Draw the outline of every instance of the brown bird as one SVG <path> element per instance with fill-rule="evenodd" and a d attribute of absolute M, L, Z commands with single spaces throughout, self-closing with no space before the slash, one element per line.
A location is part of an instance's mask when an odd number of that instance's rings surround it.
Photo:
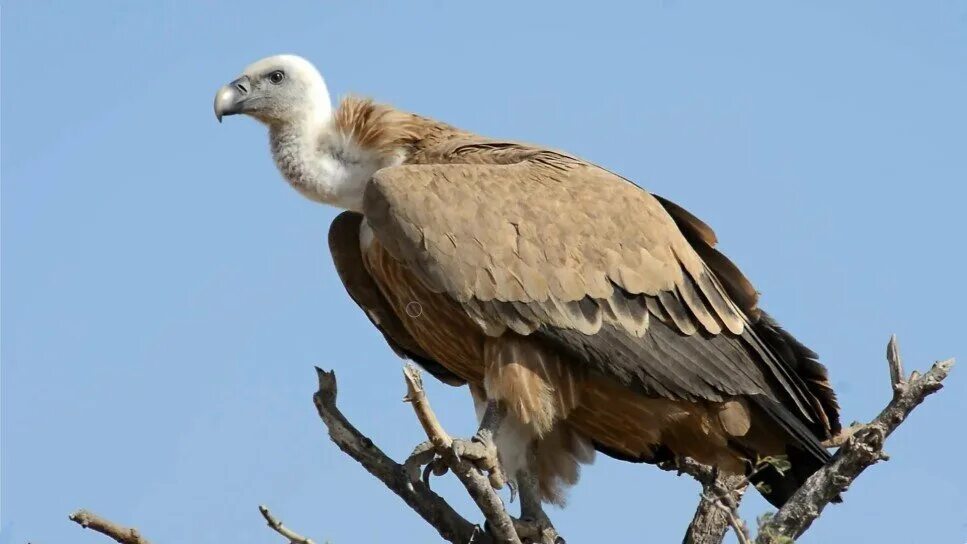
<path fill-rule="evenodd" d="M 306 59 L 285 55 L 259 60 L 216 94 L 215 115 L 247 114 L 268 126 L 273 156 L 284 178 L 305 197 L 345 209 L 330 226 L 329 242 L 336 269 L 347 290 L 399 356 L 411 359 L 448 384 L 469 384 L 481 424 L 473 439 L 459 442 L 458 452 L 487 469 L 498 463 L 519 488 L 522 518 L 548 524 L 540 501 L 562 502 L 564 489 L 577 481 L 580 463 L 591 462 L 595 450 L 627 461 L 655 463 L 685 455 L 729 472 L 744 473 L 762 456 L 787 456 L 792 467 L 783 473 L 770 467 L 755 476 L 767 500 L 779 506 L 830 456 L 820 443 L 840 430 L 837 400 L 817 355 L 791 336 L 757 306 L 757 292 L 736 266 L 717 249 L 713 229 L 678 205 L 647 192 L 621 176 L 565 152 L 475 134 L 365 99 L 347 98 L 333 111 L 323 78 Z"/>

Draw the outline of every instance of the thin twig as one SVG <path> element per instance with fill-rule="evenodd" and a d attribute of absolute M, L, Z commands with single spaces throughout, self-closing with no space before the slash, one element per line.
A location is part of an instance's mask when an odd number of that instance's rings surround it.
<path fill-rule="evenodd" d="M 727 516 L 729 520 L 729 523 L 733 530 L 740 544 L 752 544 L 752 539 L 748 528 L 744 521 L 736 511 L 731 509 L 727 509 Z"/>
<path fill-rule="evenodd" d="M 312 539 L 305 537 L 283 525 L 281 521 L 274 517 L 266 506 L 260 504 L 259 510 L 266 521 L 267 525 L 282 536 L 288 540 L 290 544 L 314 544 Z"/>
<path fill-rule="evenodd" d="M 852 435 L 827 464 L 811 476 L 774 516 L 769 517 L 761 524 L 756 544 L 773 544 L 798 538 L 822 512 L 826 505 L 846 489 L 865 469 L 879 461 L 888 458 L 882 449 L 885 440 L 927 396 L 941 389 L 943 380 L 947 377 L 954 363 L 953 359 L 935 363 L 929 371 L 922 375 L 914 371 L 907 380 L 894 380 L 893 376 L 903 371 L 895 338 L 891 338 L 888 348 L 888 360 L 894 392 L 893 398 L 879 415 Z"/>
<path fill-rule="evenodd" d="M 420 372 L 413 364 L 407 364 L 404 369 L 404 375 L 407 386 L 407 394 L 404 400 L 411 403 L 416 414 L 428 437 L 433 444 L 437 452 L 445 461 L 452 472 L 457 476 L 488 521 L 490 530 L 499 542 L 511 544 L 520 544 L 520 540 L 514 528 L 513 522 L 499 497 L 492 487 L 489 479 L 482 474 L 470 463 L 453 454 L 451 450 L 452 439 L 439 422 L 433 411 L 423 388 Z"/>
<path fill-rule="evenodd" d="M 397 495 L 429 524 L 435 528 L 444 540 L 457 544 L 490 544 L 492 540 L 487 532 L 482 532 L 453 509 L 447 502 L 421 482 L 412 482 L 404 467 L 390 458 L 367 437 L 358 431 L 341 412 L 336 405 L 337 387 L 335 374 L 316 368 L 320 389 L 312 396 L 319 415 L 328 430 L 330 438 L 340 449 L 359 463 L 371 474 Z"/>
<path fill-rule="evenodd" d="M 714 496 L 714 487 L 702 483 L 703 490 L 700 496 L 700 500 L 692 520 L 687 529 L 683 544 L 720 544 L 724 539 L 729 527 L 728 512 L 720 507 L 717 500 Z M 735 475 L 721 475 L 726 478 L 735 478 Z"/>
<path fill-rule="evenodd" d="M 150 541 L 145 538 L 134 528 L 130 528 L 119 525 L 87 510 L 81 509 L 71 514 L 68 518 L 81 526 L 81 527 L 88 528 L 111 538 L 120 544 L 150 544 Z"/>
<path fill-rule="evenodd" d="M 744 478 L 740 475 L 723 473 L 710 466 L 698 462 L 691 458 L 682 456 L 668 462 L 658 463 L 658 467 L 667 471 L 675 472 L 679 475 L 688 474 L 701 484 L 702 488 L 698 505 L 684 537 L 683 544 L 721 544 L 730 526 L 729 509 L 721 506 L 718 496 L 718 489 L 735 489 Z M 740 493 L 736 503 L 742 498 Z"/>
<path fill-rule="evenodd" d="M 416 416 L 428 437 L 438 451 L 449 450 L 452 446 L 453 440 L 440 423 L 432 409 L 424 391 L 420 372 L 413 364 L 406 364 L 403 371 L 407 389 L 407 393 L 403 400 L 412 404 Z"/>
<path fill-rule="evenodd" d="M 856 432 L 865 427 L 865 425 L 857 423 L 855 423 L 841 430 L 841 431 L 834 436 L 822 442 L 822 446 L 826 448 L 836 448 L 840 447 L 848 441 Z"/>
<path fill-rule="evenodd" d="M 702 493 L 702 502 L 707 504 L 723 513 L 725 521 L 731 526 L 740 544 L 751 544 L 751 536 L 747 526 L 738 513 L 738 503 L 719 496 L 710 495 Z M 724 530 L 719 541 L 724 537 Z M 688 541 L 686 535 L 686 543 Z"/>
<path fill-rule="evenodd" d="M 740 543 L 744 544 L 751 539 L 747 525 L 739 514 L 738 508 L 752 477 L 768 465 L 765 461 L 759 463 L 749 474 L 745 475 L 723 473 L 715 468 L 698 462 L 688 457 L 680 457 L 671 462 L 658 464 L 661 469 L 692 475 L 702 486 L 700 500 L 691 524 L 688 527 L 682 544 L 719 544 L 723 541 L 728 528 L 732 527 Z"/>

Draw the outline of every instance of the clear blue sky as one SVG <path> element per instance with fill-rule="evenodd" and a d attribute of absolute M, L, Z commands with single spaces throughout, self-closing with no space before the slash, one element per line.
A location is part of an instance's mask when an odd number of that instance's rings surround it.
<path fill-rule="evenodd" d="M 300 53 L 318 64 L 335 96 L 358 92 L 486 134 L 543 143 L 590 158 L 689 208 L 716 228 L 724 250 L 741 265 L 764 295 L 764 306 L 824 357 L 841 397 L 846 422 L 873 417 L 890 396 L 883 349 L 890 333 L 897 332 L 909 368 L 924 368 L 935 359 L 966 354 L 963 219 L 967 180 L 967 1 L 755 2 L 500 3 L 224 2 L 95 2 L 6 0 L 2 12 L 2 497 L 0 543 L 105 542 L 68 522 L 67 513 L 83 506 L 140 528 L 158 544 L 279 541 L 263 525 L 255 506 L 266 502 L 288 523 L 322 542 L 431 542 L 435 535 L 420 519 L 330 443 L 311 403 L 315 364 L 337 370 L 343 411 L 389 453 L 400 460 L 422 436 L 409 407 L 402 403 L 401 364 L 345 294 L 333 270 L 324 240 L 335 210 L 307 202 L 281 181 L 269 157 L 264 130 L 250 119 L 213 119 L 212 93 L 254 59 L 280 52 Z M 956 368 L 945 391 L 929 400 L 887 444 L 892 461 L 871 468 L 802 542 L 963 543 L 967 537 L 967 467 L 964 463 L 967 368 Z M 649 467 L 599 457 L 554 519 L 570 542 L 679 542 L 696 500 L 696 484 Z M 467 392 L 434 385 L 429 393 L 451 432 L 469 435 L 475 427 Z M 471 514 L 463 494 L 447 477 L 436 484 Z M 756 495 L 743 506 L 749 521 L 768 508 Z"/>

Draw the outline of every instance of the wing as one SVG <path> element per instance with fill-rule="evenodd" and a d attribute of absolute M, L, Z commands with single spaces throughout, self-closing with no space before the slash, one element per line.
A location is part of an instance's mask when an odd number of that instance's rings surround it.
<path fill-rule="evenodd" d="M 425 156 L 437 158 L 435 164 L 411 164 L 380 170 L 367 188 L 363 208 L 368 222 L 389 252 L 413 270 L 430 289 L 450 295 L 488 334 L 497 335 L 506 329 L 544 337 L 593 368 L 647 394 L 679 399 L 718 401 L 740 394 L 763 399 L 766 410 L 779 411 L 775 418 L 795 427 L 803 441 L 816 445 L 802 425 L 821 429 L 820 404 L 795 372 L 774 355 L 754 331 L 747 316 L 683 234 L 660 201 L 626 180 L 598 167 L 563 154 L 519 145 L 475 142 Z"/>
<path fill-rule="evenodd" d="M 465 382 L 427 355 L 405 329 L 402 323 L 385 299 L 363 264 L 360 246 L 360 227 L 362 219 L 362 214 L 347 211 L 340 214 L 334 219 L 329 232 L 329 246 L 338 274 L 351 298 L 363 309 L 369 319 L 383 335 L 389 345 L 400 357 L 412 360 L 442 381 L 451 385 L 461 385 Z"/>
<path fill-rule="evenodd" d="M 770 316 L 757 306 L 758 294 L 752 284 L 732 262 L 715 248 L 717 237 L 710 227 L 682 207 L 658 195 L 654 195 L 671 216 L 683 234 L 723 286 L 728 294 L 740 307 L 749 318 L 758 337 L 769 347 L 771 352 L 799 375 L 819 405 L 818 415 L 822 421 L 825 433 L 818 433 L 822 436 L 834 435 L 841 430 L 838 401 L 829 381 L 827 369 L 818 361 L 818 355 L 786 331 Z"/>

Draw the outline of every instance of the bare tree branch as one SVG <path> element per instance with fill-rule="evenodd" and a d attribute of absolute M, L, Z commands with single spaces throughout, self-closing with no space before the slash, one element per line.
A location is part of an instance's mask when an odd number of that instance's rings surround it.
<path fill-rule="evenodd" d="M 724 539 L 730 525 L 727 513 L 717 506 L 715 500 L 709 500 L 707 495 L 711 488 L 706 488 L 703 484 L 703 492 L 693 518 L 686 531 L 682 544 L 720 544 Z"/>
<path fill-rule="evenodd" d="M 740 475 L 718 473 L 709 467 L 690 460 L 704 469 L 691 474 L 703 485 L 699 503 L 692 520 L 687 529 L 683 544 L 719 544 L 723 541 L 729 527 L 733 525 L 729 509 L 723 509 L 716 494 L 719 489 L 741 489 L 744 478 Z M 734 499 L 736 509 L 743 496 L 740 491 Z"/>
<path fill-rule="evenodd" d="M 320 387 L 313 397 L 318 412 L 334 443 L 402 499 L 447 541 L 460 544 L 521 544 L 518 533 L 498 494 L 494 490 L 494 481 L 478 471 L 474 465 L 455 454 L 452 439 L 439 423 L 427 399 L 419 371 L 408 365 L 404 372 L 408 391 L 406 400 L 412 402 L 415 412 L 432 444 L 427 453 L 440 457 L 428 465 L 428 471 L 441 473 L 449 469 L 455 473 L 488 521 L 489 531 L 485 531 L 461 516 L 426 484 L 414 478 L 412 468 L 396 463 L 351 424 L 336 406 L 337 389 L 335 374 L 316 368 Z M 905 381 L 896 337 L 891 337 L 887 350 L 893 396 L 887 407 L 868 424 L 855 424 L 827 442 L 827 448 L 842 445 L 832 460 L 809 478 L 777 513 L 761 518 L 756 544 L 789 544 L 805 532 L 828 504 L 848 487 L 866 468 L 889 457 L 882 450 L 885 440 L 927 396 L 939 390 L 955 362 L 951 359 L 937 363 L 924 375 L 914 371 Z M 751 543 L 747 528 L 736 510 L 751 476 L 728 475 L 688 458 L 679 458 L 673 462 L 659 464 L 662 469 L 690 474 L 702 484 L 701 500 L 682 544 L 721 544 L 730 525 L 741 544 Z M 109 537 L 121 544 L 151 544 L 136 529 L 120 526 L 84 509 L 69 515 L 72 521 Z M 293 544 L 314 544 L 312 540 L 287 528 L 263 505 L 260 510 L 269 526 Z"/>
<path fill-rule="evenodd" d="M 659 463 L 658 467 L 664 470 L 690 475 L 701 484 L 702 490 L 696 511 L 683 539 L 683 544 L 721 544 L 730 526 L 735 530 L 737 520 L 731 508 L 724 505 L 721 501 L 722 492 L 732 491 L 732 503 L 737 510 L 748 481 L 746 476 L 723 473 L 708 465 L 703 464 L 688 457 L 678 457 L 674 461 Z"/>
<path fill-rule="evenodd" d="M 284 526 L 282 522 L 273 516 L 266 506 L 260 504 L 259 510 L 266 521 L 267 525 L 282 536 L 288 540 L 290 544 L 315 544 L 312 539 L 307 538 Z"/>
<path fill-rule="evenodd" d="M 431 407 L 422 385 L 421 373 L 413 364 L 407 364 L 403 370 L 407 386 L 407 395 L 404 400 L 412 403 L 415 412 L 428 437 L 441 457 L 453 473 L 457 476 L 488 521 L 490 530 L 498 541 L 513 544 L 520 544 L 520 540 L 514 527 L 513 521 L 507 512 L 499 496 L 494 490 L 489 479 L 481 474 L 473 465 L 453 453 L 452 448 L 453 441 L 439 422 Z"/>
<path fill-rule="evenodd" d="M 145 538 L 134 528 L 130 528 L 119 525 L 87 510 L 81 509 L 71 514 L 68 518 L 81 526 L 81 527 L 88 528 L 111 538 L 120 544 L 150 544 L 150 541 Z"/>
<path fill-rule="evenodd" d="M 458 544 L 488 544 L 491 540 L 490 536 L 458 514 L 447 502 L 421 482 L 412 482 L 402 465 L 392 460 L 367 437 L 358 431 L 345 417 L 336 406 L 337 388 L 335 374 L 316 368 L 320 387 L 313 397 L 319 416 L 328 429 L 330 438 L 344 452 L 355 460 L 399 497 L 428 523 L 435 528 L 444 540 Z"/>
<path fill-rule="evenodd" d="M 751 536 L 748 528 L 738 511 L 739 503 L 749 483 L 747 477 L 740 476 L 738 480 L 734 482 L 733 487 L 723 489 L 719 487 L 720 480 L 716 480 L 713 487 L 718 495 L 707 495 L 703 494 L 702 501 L 706 502 L 724 512 L 726 520 L 733 530 L 740 544 L 751 544 Z"/>
<path fill-rule="evenodd" d="M 822 512 L 826 505 L 849 486 L 865 469 L 879 461 L 888 459 L 882 448 L 885 440 L 926 397 L 942 388 L 942 381 L 946 378 L 954 363 L 953 359 L 935 363 L 927 373 L 922 375 L 914 371 L 907 380 L 902 380 L 902 366 L 895 337 L 890 340 L 887 354 L 894 394 L 892 399 L 883 411 L 868 424 L 853 433 L 828 464 L 812 475 L 775 515 L 767 518 L 760 526 L 756 544 L 772 544 L 787 543 L 800 536 Z"/>
<path fill-rule="evenodd" d="M 865 427 L 865 425 L 855 422 L 848 427 L 843 429 L 833 437 L 827 440 L 822 442 L 822 446 L 826 448 L 838 448 L 844 445 L 856 432 Z"/>

